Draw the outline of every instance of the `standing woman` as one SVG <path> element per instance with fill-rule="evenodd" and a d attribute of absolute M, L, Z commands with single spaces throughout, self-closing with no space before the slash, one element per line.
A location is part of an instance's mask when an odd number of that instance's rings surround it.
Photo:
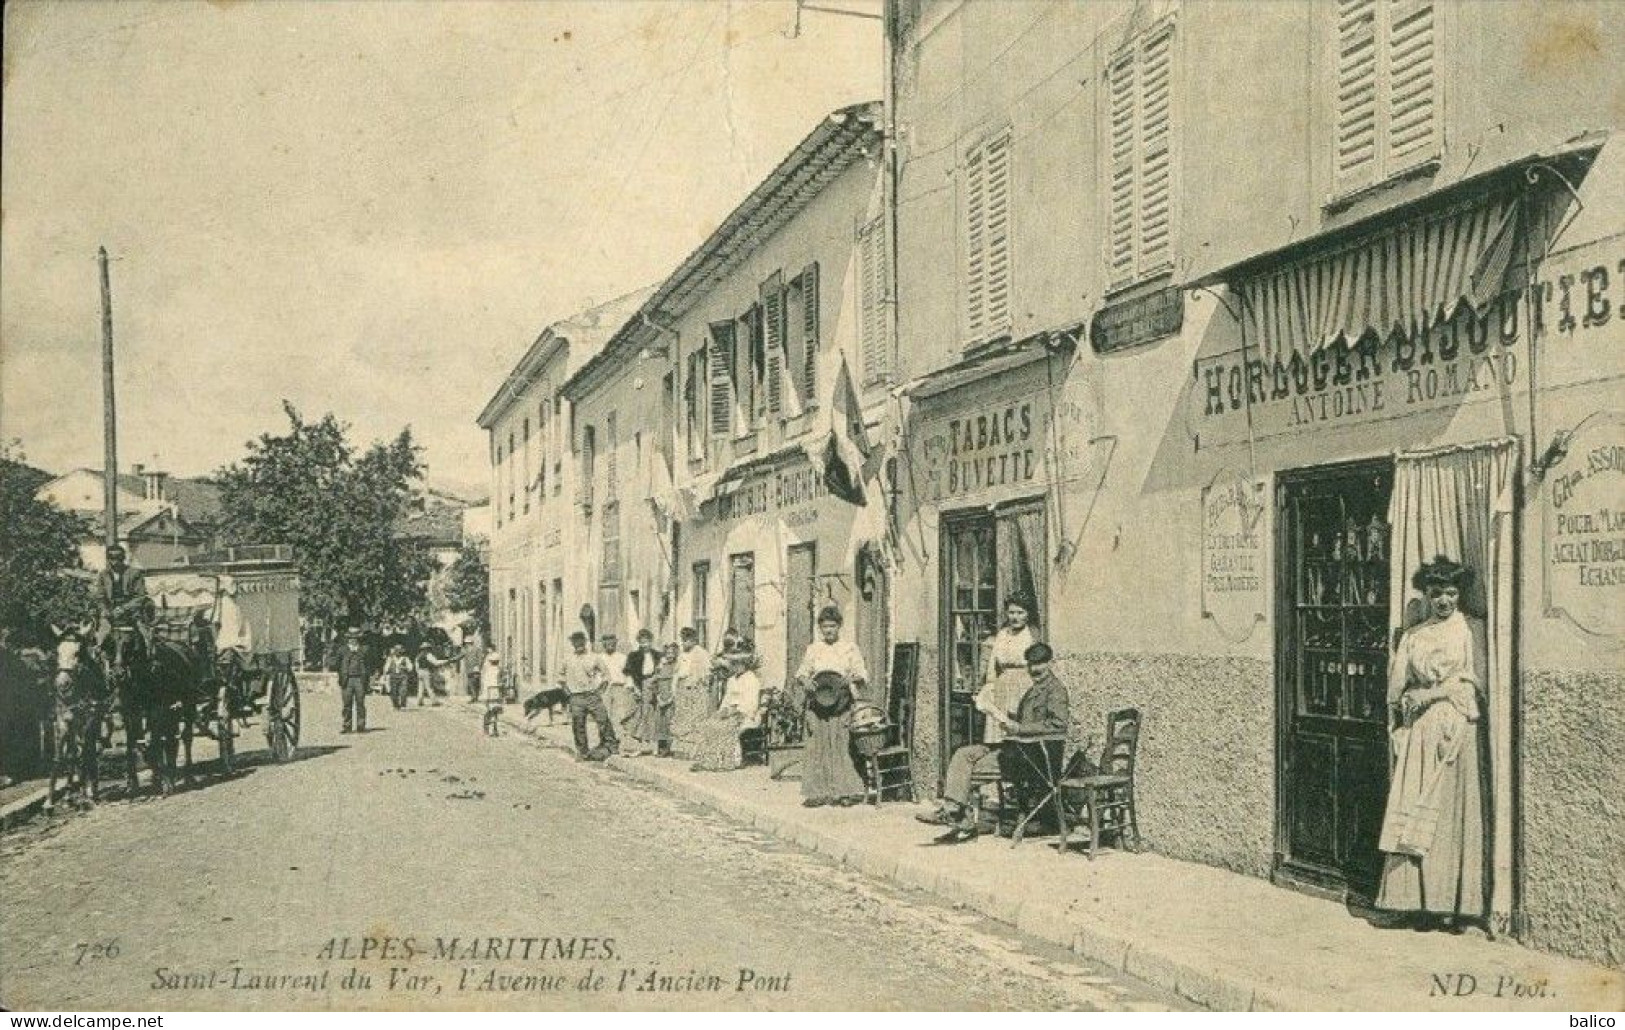
<path fill-rule="evenodd" d="M 1034 602 L 1022 595 L 1012 595 L 1005 603 L 1005 622 L 990 642 L 982 689 L 977 695 L 975 704 L 988 718 L 985 739 L 988 744 L 995 744 L 1004 738 L 998 723 L 1016 709 L 1031 683 L 1025 656 L 1028 648 L 1039 642 L 1032 629 Z"/>
<path fill-rule="evenodd" d="M 862 656 L 852 641 L 839 639 L 843 620 L 838 607 L 826 606 L 817 617 L 820 638 L 809 644 L 795 677 L 807 699 L 806 748 L 801 786 L 807 808 L 830 803 L 849 805 L 862 801 L 864 786 L 850 748 L 850 729 L 854 696 L 861 697 L 868 675 Z"/>
<path fill-rule="evenodd" d="M 1471 573 L 1462 565 L 1441 555 L 1417 570 L 1411 584 L 1426 597 L 1430 618 L 1405 633 L 1390 664 L 1388 695 L 1390 714 L 1393 772 L 1378 848 L 1386 854 L 1376 907 L 1409 914 L 1418 928 L 1443 928 L 1458 932 L 1462 921 L 1482 921 L 1486 911 L 1485 850 L 1479 728 L 1488 667 L 1487 644 L 1483 623 L 1462 613 L 1458 605 Z"/>

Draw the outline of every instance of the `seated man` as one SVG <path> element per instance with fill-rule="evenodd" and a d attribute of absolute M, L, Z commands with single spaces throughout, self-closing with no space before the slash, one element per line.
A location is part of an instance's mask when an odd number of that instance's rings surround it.
<path fill-rule="evenodd" d="M 1048 747 L 1064 742 L 1069 724 L 1069 698 L 1065 687 L 1052 671 L 1053 652 L 1047 644 L 1037 643 L 1029 646 L 1024 654 L 1031 683 L 1013 710 L 988 712 L 988 735 L 992 743 L 963 746 L 955 750 L 945 776 L 943 795 L 937 813 L 919 816 L 920 821 L 954 827 L 962 839 L 973 837 L 979 832 L 968 804 L 973 773 L 978 765 L 995 752 L 1000 753 L 1001 775 L 1018 780 L 1026 774 L 1018 763 L 1005 756 L 1000 749 L 1008 737 L 1015 748 L 1036 743 Z M 976 702 L 980 708 L 989 689 L 984 687 Z"/>

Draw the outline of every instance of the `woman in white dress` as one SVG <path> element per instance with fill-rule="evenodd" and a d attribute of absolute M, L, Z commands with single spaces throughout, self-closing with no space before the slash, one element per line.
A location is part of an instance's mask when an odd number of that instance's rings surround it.
<path fill-rule="evenodd" d="M 1482 921 L 1487 908 L 1480 729 L 1487 682 L 1488 657 L 1483 623 L 1460 612 L 1460 598 L 1471 572 L 1441 555 L 1417 570 L 1411 584 L 1426 597 L 1430 618 L 1405 633 L 1391 661 L 1388 687 L 1393 769 L 1379 846 L 1385 857 L 1376 907 L 1407 914 L 1419 928 L 1444 928 L 1459 932 L 1461 921 Z"/>
<path fill-rule="evenodd" d="M 868 674 L 861 653 L 851 641 L 841 639 L 842 614 L 837 607 L 827 606 L 817 616 L 819 636 L 807 647 L 795 677 L 806 698 L 807 708 L 805 755 L 801 783 L 805 806 L 812 807 L 831 803 L 850 805 L 861 801 L 866 790 L 851 749 L 850 731 L 854 698 L 863 699 Z"/>

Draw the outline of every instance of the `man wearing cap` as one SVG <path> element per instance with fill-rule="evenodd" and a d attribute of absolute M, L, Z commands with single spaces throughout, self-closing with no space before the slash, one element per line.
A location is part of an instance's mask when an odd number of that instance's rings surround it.
<path fill-rule="evenodd" d="M 602 655 L 590 652 L 587 646 L 588 636 L 580 630 L 569 635 L 574 652 L 561 660 L 561 677 L 568 695 L 573 737 L 578 757 L 585 760 L 593 759 L 595 752 L 588 747 L 587 719 L 589 715 L 598 726 L 599 750 L 607 755 L 618 747 L 618 739 L 603 697 L 603 689 L 608 677 L 608 670 Z"/>
<path fill-rule="evenodd" d="M 102 647 L 109 657 L 118 657 L 116 653 L 120 639 L 133 646 L 133 652 L 121 656 L 128 669 L 151 655 L 150 629 L 147 622 L 151 604 L 142 572 L 127 564 L 127 553 L 123 546 L 115 543 L 106 548 L 106 568 L 98 574 L 96 582 L 96 597 L 103 624 Z"/>
<path fill-rule="evenodd" d="M 338 674 L 341 687 L 342 721 L 341 733 L 365 732 L 366 726 L 365 701 L 370 664 L 363 642 L 362 630 L 358 627 L 350 627 L 346 632 L 346 644 L 340 655 L 338 666 Z"/>
<path fill-rule="evenodd" d="M 1004 713 L 989 713 L 989 721 L 999 729 L 1001 745 L 1007 738 L 1017 745 L 1036 743 L 1054 751 L 1057 741 L 1063 748 L 1069 725 L 1069 698 L 1067 690 L 1052 670 L 1053 652 L 1047 644 L 1039 643 L 1028 646 L 1024 654 L 1030 685 L 1014 709 Z M 970 744 L 955 749 L 944 778 L 943 794 L 936 814 L 917 816 L 923 822 L 954 826 L 962 838 L 974 837 L 977 832 L 968 804 L 973 773 L 978 765 L 991 754 L 998 753 L 1001 764 L 1001 775 L 1010 780 L 1025 774 L 994 745 Z"/>

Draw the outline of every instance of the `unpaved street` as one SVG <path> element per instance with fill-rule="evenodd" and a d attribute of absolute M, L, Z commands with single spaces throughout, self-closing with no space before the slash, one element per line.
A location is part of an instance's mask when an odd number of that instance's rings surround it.
<path fill-rule="evenodd" d="M 115 804 L 14 831 L 0 846 L 0 1000 L 10 1009 L 177 1009 L 212 1008 L 817 1009 L 867 1007 L 942 1009 L 1158 1008 L 1178 1005 L 1175 999 L 919 894 L 903 892 L 518 736 L 484 739 L 469 713 L 416 709 L 395 713 L 383 698 L 371 698 L 372 732 L 341 737 L 333 695 L 306 695 L 306 736 L 300 759 L 280 767 L 255 760 L 246 770 L 167 799 Z"/>

